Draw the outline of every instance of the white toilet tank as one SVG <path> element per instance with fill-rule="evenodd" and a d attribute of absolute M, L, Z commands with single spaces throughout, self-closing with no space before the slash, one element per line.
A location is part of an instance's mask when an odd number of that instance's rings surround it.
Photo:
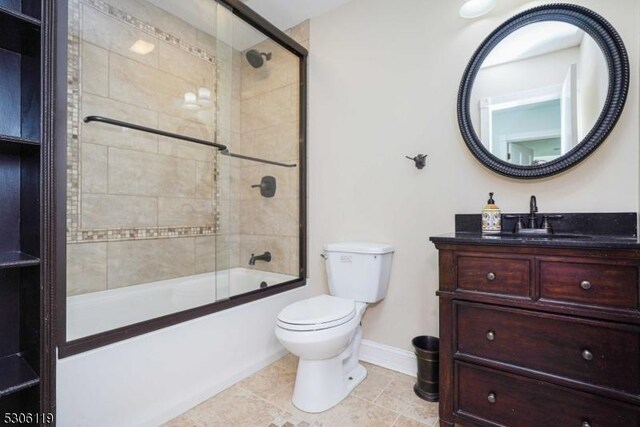
<path fill-rule="evenodd" d="M 372 303 L 378 302 L 386 296 L 390 277 L 391 263 L 394 249 L 391 245 L 376 243 L 336 243 L 324 245 L 324 257 L 326 261 L 326 266 L 330 291 L 331 295 L 361 302 Z"/>

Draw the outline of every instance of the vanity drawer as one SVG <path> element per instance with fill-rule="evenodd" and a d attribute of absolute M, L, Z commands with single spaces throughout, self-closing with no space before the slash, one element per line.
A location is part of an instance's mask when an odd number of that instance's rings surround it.
<path fill-rule="evenodd" d="M 549 261 L 540 261 L 540 293 L 541 299 L 562 302 L 568 302 L 594 306 L 598 306 L 625 309 L 638 309 L 638 267 L 630 265 L 598 264 Z"/>
<path fill-rule="evenodd" d="M 457 258 L 457 287 L 461 290 L 525 297 L 530 297 L 530 278 L 531 264 L 530 259 L 501 257 L 487 257 L 460 255 Z"/>
<path fill-rule="evenodd" d="M 640 393 L 640 331 L 636 328 L 614 328 L 611 324 L 595 321 L 582 321 L 576 318 L 511 309 L 506 309 L 475 304 L 457 303 L 456 307 L 457 317 L 457 353 L 480 357 L 592 384 L 611 388 L 634 394 Z"/>
<path fill-rule="evenodd" d="M 456 363 L 456 386 L 458 397 L 455 410 L 460 415 L 471 417 L 483 424 L 525 427 L 554 426 L 573 427 L 591 426 L 624 427 L 638 427 L 639 414 L 637 409 L 603 398 L 534 380 L 464 363 Z"/>

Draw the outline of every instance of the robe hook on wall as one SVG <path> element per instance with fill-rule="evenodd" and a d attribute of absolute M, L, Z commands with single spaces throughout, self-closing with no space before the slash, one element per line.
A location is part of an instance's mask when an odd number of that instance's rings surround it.
<path fill-rule="evenodd" d="M 425 154 L 419 154 L 414 157 L 405 156 L 406 158 L 415 162 L 415 165 L 417 169 L 423 169 L 426 165 L 426 158 L 429 156 Z"/>

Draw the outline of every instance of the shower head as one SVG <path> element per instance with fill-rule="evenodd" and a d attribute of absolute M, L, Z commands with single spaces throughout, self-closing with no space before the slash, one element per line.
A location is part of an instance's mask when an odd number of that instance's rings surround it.
<path fill-rule="evenodd" d="M 268 53 L 260 52 L 254 49 L 250 49 L 246 54 L 246 58 L 250 65 L 255 68 L 259 68 L 263 66 L 265 60 L 267 61 L 271 60 L 272 53 Z"/>

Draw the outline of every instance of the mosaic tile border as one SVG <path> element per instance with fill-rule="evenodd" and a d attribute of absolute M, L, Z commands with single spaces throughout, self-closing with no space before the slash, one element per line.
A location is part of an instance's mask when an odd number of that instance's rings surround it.
<path fill-rule="evenodd" d="M 81 18 L 80 3 L 94 8 L 124 23 L 147 33 L 219 67 L 215 57 L 209 53 L 159 28 L 153 26 L 101 0 L 68 0 L 69 18 L 68 36 L 67 101 L 67 201 L 67 215 L 66 226 L 68 243 L 151 239 L 214 235 L 219 232 L 221 218 L 218 203 L 216 203 L 214 225 L 186 227 L 161 227 L 81 230 L 81 207 L 80 143 L 81 139 L 80 116 L 81 90 L 80 82 L 81 70 L 80 60 L 81 32 L 80 28 Z M 219 199 L 220 190 L 219 185 L 220 172 L 218 162 L 220 158 L 215 152 L 214 166 L 215 198 Z M 215 107 L 219 113 L 218 102 Z"/>

